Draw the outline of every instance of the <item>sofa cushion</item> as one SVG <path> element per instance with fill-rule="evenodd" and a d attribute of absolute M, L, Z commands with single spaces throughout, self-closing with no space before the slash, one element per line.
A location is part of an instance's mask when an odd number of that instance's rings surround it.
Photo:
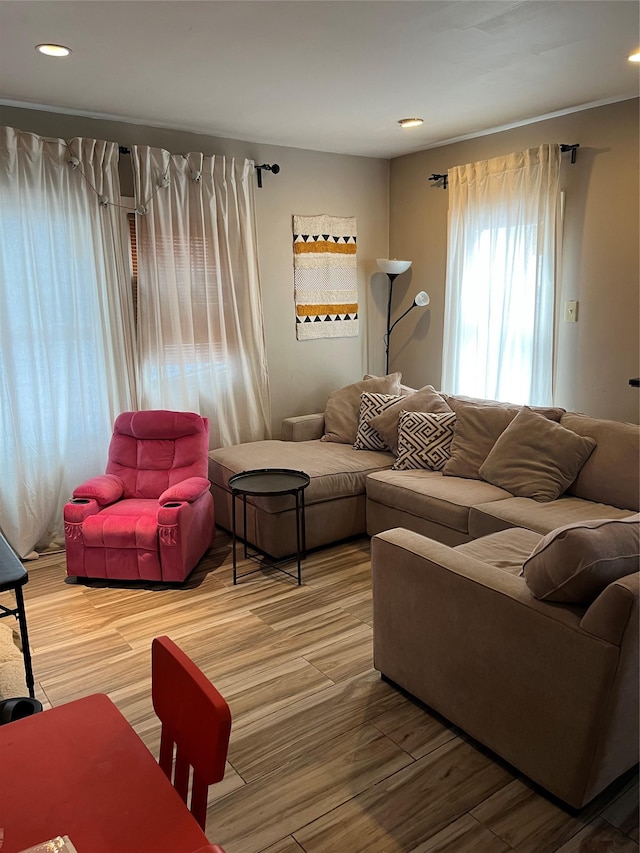
<path fill-rule="evenodd" d="M 588 436 L 596 440 L 598 444 L 581 469 L 575 481 L 568 489 L 569 493 L 588 500 L 596 501 L 637 512 L 640 508 L 640 429 L 639 425 L 594 418 L 574 413 L 566 413 L 562 416 L 561 424 L 579 435 Z"/>
<path fill-rule="evenodd" d="M 448 412 L 452 411 L 444 399 L 430 384 L 420 389 L 404 396 L 397 402 L 389 407 L 382 413 L 372 418 L 371 425 L 382 437 L 393 453 L 398 454 L 398 431 L 400 412 L 405 411 L 434 412 Z"/>
<path fill-rule="evenodd" d="M 324 417 L 325 421 L 324 425 L 325 431 L 322 440 L 327 442 L 342 443 L 353 445 L 355 441 L 357 432 L 361 399 L 361 395 L 366 392 L 399 395 L 401 373 L 394 373 L 383 377 L 372 377 L 344 387 L 333 392 L 329 396 L 325 410 Z"/>
<path fill-rule="evenodd" d="M 451 455 L 443 470 L 445 476 L 452 476 L 477 479 L 482 479 L 479 470 L 498 438 L 520 411 L 522 407 L 491 401 L 476 402 L 471 400 L 449 396 L 446 402 L 457 415 L 456 430 L 451 447 Z M 565 409 L 540 407 L 534 410 L 550 420 L 559 421 Z"/>
<path fill-rule="evenodd" d="M 227 490 L 229 477 L 243 470 L 280 467 L 302 470 L 310 476 L 310 483 L 305 492 L 305 504 L 310 504 L 347 496 L 364 494 L 366 477 L 371 472 L 391 467 L 394 458 L 389 453 L 376 451 L 357 451 L 348 445 L 325 443 L 319 440 L 304 442 L 286 442 L 275 440 L 264 440 L 215 449 L 209 453 L 209 480 Z M 247 501 L 270 512 L 285 511 L 291 507 L 290 495 L 269 498 L 249 497 Z"/>
<path fill-rule="evenodd" d="M 453 412 L 430 413 L 415 411 L 404 411 L 400 414 L 398 434 L 398 456 L 393 466 L 395 470 L 422 469 L 441 471 L 449 457 L 450 444 L 453 438 L 456 416 Z"/>
<path fill-rule="evenodd" d="M 533 411 L 528 407 L 524 407 L 499 437 L 478 471 L 482 478 L 520 497 L 528 497 L 545 502 L 555 500 L 575 479 L 580 469 L 596 445 L 595 439 L 581 436 Z"/>
<path fill-rule="evenodd" d="M 456 547 L 455 550 L 466 554 L 482 562 L 516 575 L 520 575 L 524 563 L 529 557 L 541 538 L 540 534 L 521 528 L 513 528 L 482 537 Z"/>
<path fill-rule="evenodd" d="M 640 516 L 636 515 L 621 520 L 597 519 L 563 526 L 546 535 L 537 543 L 522 569 L 525 580 L 535 598 L 560 602 L 589 604 L 613 581 L 638 571 L 640 567 Z"/>
<path fill-rule="evenodd" d="M 403 397 L 392 395 L 366 392 L 361 395 L 358 426 L 356 437 L 353 447 L 357 450 L 387 450 L 388 448 L 383 438 L 378 431 L 374 429 L 370 422 L 373 417 L 383 412 Z"/>
<path fill-rule="evenodd" d="M 403 471 L 385 470 L 368 475 L 366 487 L 368 499 L 378 503 L 431 521 L 466 534 L 468 530 L 469 508 L 478 503 L 509 498 L 509 493 L 483 481 L 443 477 L 441 472 L 425 470 L 407 470 Z"/>
<path fill-rule="evenodd" d="M 469 531 L 472 536 L 479 537 L 512 527 L 522 527 L 543 534 L 547 533 L 562 525 L 597 518 L 605 518 L 618 519 L 630 516 L 632 512 L 603 504 L 589 501 L 566 494 L 554 501 L 543 503 L 530 498 L 516 497 L 509 495 L 509 499 L 477 504 L 470 509 Z"/>

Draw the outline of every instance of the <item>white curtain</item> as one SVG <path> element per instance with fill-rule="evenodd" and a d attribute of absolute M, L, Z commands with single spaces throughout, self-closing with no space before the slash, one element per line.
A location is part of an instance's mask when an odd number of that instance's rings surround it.
<path fill-rule="evenodd" d="M 5 127 L 0 130 L 0 414 L 2 437 L 0 448 L 0 528 L 19 555 L 24 557 L 38 544 L 45 545 L 62 535 L 62 508 L 74 488 L 87 477 L 103 471 L 113 420 L 119 412 L 133 408 L 133 384 L 126 365 L 133 361 L 131 278 L 126 265 L 124 224 L 120 212 L 107 203 L 119 200 L 118 145 L 86 139 L 63 140 L 47 139 Z"/>
<path fill-rule="evenodd" d="M 265 438 L 270 435 L 270 407 L 260 283 L 258 270 L 253 190 L 254 162 L 193 154 L 173 155 L 162 149 L 135 147 L 132 152 L 137 211 L 136 220 L 138 268 L 138 380 L 142 408 L 166 408 L 195 411 L 209 418 L 212 447 Z"/>
<path fill-rule="evenodd" d="M 525 404 L 548 405 L 553 401 L 553 341 L 556 252 L 556 221 L 559 193 L 560 146 L 553 144 L 449 169 L 449 234 L 444 336 L 442 389 L 448 392 Z"/>

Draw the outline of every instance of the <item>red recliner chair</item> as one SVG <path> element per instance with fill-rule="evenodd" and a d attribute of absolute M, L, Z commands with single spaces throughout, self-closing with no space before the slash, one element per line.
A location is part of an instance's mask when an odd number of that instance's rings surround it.
<path fill-rule="evenodd" d="M 171 582 L 184 581 L 214 539 L 214 510 L 208 475 L 209 421 L 198 414 L 159 410 L 120 413 L 115 422 L 105 474 L 92 478 L 74 490 L 72 499 L 64 508 L 67 574 L 80 577 Z"/>

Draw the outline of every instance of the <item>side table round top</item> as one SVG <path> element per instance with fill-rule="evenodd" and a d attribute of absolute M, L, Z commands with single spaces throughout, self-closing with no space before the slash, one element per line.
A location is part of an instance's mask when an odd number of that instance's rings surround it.
<path fill-rule="evenodd" d="M 250 469 L 236 474 L 229 478 L 229 489 L 240 494 L 260 496 L 289 494 L 305 488 L 310 484 L 310 477 L 304 472 L 292 469 L 280 468 Z"/>

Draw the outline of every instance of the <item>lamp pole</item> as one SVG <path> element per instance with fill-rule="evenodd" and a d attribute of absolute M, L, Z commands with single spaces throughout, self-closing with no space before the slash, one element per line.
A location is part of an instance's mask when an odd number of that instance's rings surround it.
<path fill-rule="evenodd" d="M 389 374 L 389 351 L 391 327 L 391 311 L 392 299 L 393 285 L 399 273 L 387 273 L 389 280 L 388 300 L 385 342 L 386 363 L 385 374 Z"/>

